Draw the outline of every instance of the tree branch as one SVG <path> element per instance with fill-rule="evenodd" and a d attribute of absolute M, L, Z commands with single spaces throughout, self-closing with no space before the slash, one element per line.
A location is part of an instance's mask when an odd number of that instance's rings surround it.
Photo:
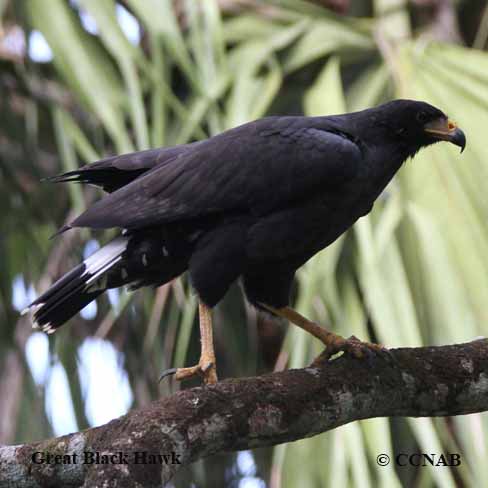
<path fill-rule="evenodd" d="M 318 367 L 287 371 L 250 378 L 225 380 L 213 386 L 187 389 L 133 411 L 103 426 L 49 440 L 17 446 L 0 447 L 0 486 L 34 487 L 43 486 L 49 481 L 49 486 L 66 486 L 155 487 L 168 482 L 181 466 L 219 452 L 274 445 L 316 435 L 355 420 L 388 416 L 440 416 L 466 414 L 488 410 L 488 340 L 484 339 L 464 344 L 438 347 L 408 348 L 391 350 L 391 358 L 375 357 L 370 360 L 360 360 L 344 356 Z M 112 461 L 125 460 L 128 464 L 84 464 L 86 452 L 113 455 Z M 31 458 L 36 451 L 57 455 L 64 461 L 71 460 L 71 464 L 35 464 Z M 99 461 L 108 460 L 100 456 Z"/>

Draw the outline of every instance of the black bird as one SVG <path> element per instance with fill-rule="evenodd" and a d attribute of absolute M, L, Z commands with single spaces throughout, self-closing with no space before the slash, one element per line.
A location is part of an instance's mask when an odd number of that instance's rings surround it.
<path fill-rule="evenodd" d="M 178 380 L 201 373 L 207 383 L 217 382 L 210 311 L 223 297 L 231 284 L 241 278 L 246 297 L 253 305 L 290 320 L 322 341 L 330 351 L 357 351 L 357 346 L 374 347 L 354 339 L 344 339 L 307 320 L 289 307 L 289 292 L 296 270 L 315 254 L 333 242 L 362 216 L 371 211 L 373 203 L 404 162 L 424 147 L 445 139 L 465 149 L 465 135 L 443 112 L 427 103 L 407 100 L 396 100 L 371 109 L 343 115 L 319 117 L 290 116 L 268 117 L 242 125 L 205 140 L 175 147 L 154 149 L 105 159 L 53 178 L 55 182 L 73 181 L 98 185 L 110 193 L 66 226 L 60 232 L 76 227 L 98 229 L 121 228 L 121 234 L 64 276 L 29 306 L 36 326 L 49 333 L 53 332 L 82 308 L 108 289 L 128 285 L 132 288 L 161 285 L 188 270 L 192 284 L 198 295 L 202 346 L 199 365 L 171 370 Z"/>

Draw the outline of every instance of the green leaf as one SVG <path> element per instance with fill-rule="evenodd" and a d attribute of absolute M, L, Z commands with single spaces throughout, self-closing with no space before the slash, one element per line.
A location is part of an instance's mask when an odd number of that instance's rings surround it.
<path fill-rule="evenodd" d="M 340 71 L 340 62 L 338 57 L 332 56 L 323 68 L 315 82 L 307 91 L 304 98 L 305 114 L 313 116 L 339 114 L 345 112 L 345 104 Z"/>
<path fill-rule="evenodd" d="M 352 28 L 347 25 L 327 19 L 313 20 L 308 24 L 306 33 L 293 45 L 285 60 L 284 69 L 287 73 L 298 69 L 331 53 L 342 54 L 353 50 L 356 56 L 372 50 L 374 45 L 371 37 L 358 28 Z"/>
<path fill-rule="evenodd" d="M 54 58 L 54 63 L 70 87 L 77 93 L 88 108 L 96 113 L 116 143 L 119 152 L 128 152 L 132 150 L 132 145 L 124 127 L 124 92 L 116 71 L 110 59 L 93 38 L 86 33 L 81 27 L 69 5 L 62 0 L 51 0 L 47 9 L 44 0 L 32 0 L 25 3 L 30 21 L 33 27 L 41 31 L 53 52 Z"/>
<path fill-rule="evenodd" d="M 128 4 L 133 9 L 150 32 L 160 37 L 163 41 L 167 50 L 186 76 L 192 87 L 198 94 L 204 94 L 204 88 L 199 82 L 195 68 L 191 60 L 186 44 L 182 35 L 170 0 L 128 0 Z"/>
<path fill-rule="evenodd" d="M 78 168 L 75 152 L 70 140 L 65 129 L 62 110 L 59 108 L 53 108 L 52 113 L 54 126 L 58 148 L 60 153 L 64 171 L 67 172 L 72 171 Z M 85 210 L 85 206 L 81 188 L 77 185 L 70 185 L 69 190 L 73 207 L 78 214 Z"/>
<path fill-rule="evenodd" d="M 140 151 L 149 147 L 149 137 L 142 90 L 136 67 L 136 61 L 144 56 L 142 52 L 138 47 L 131 44 L 123 32 L 117 20 L 115 9 L 116 5 L 114 0 L 105 0 L 101 2 L 97 0 L 81 0 L 83 5 L 86 9 L 95 19 L 99 27 L 100 37 L 107 48 L 115 58 L 123 75 L 128 93 L 128 100 L 131 110 L 132 124 L 136 133 L 137 147 Z"/>

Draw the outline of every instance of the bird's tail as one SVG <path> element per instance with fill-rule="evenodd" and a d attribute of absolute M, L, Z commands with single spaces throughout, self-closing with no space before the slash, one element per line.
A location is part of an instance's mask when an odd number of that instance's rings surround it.
<path fill-rule="evenodd" d="M 30 312 L 32 316 L 33 328 L 39 328 L 48 333 L 52 333 L 73 316 L 107 289 L 107 272 L 122 259 L 123 254 L 127 247 L 128 237 L 120 236 L 111 241 L 86 259 L 80 264 L 56 281 L 50 288 L 27 307 L 22 313 L 24 314 Z"/>

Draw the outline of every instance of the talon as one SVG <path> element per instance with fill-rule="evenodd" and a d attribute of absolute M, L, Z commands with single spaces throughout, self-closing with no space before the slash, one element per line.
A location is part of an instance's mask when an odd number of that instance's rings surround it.
<path fill-rule="evenodd" d="M 160 381 L 167 376 L 171 375 L 175 375 L 175 379 L 178 381 L 182 381 L 196 376 L 203 377 L 204 383 L 207 384 L 213 384 L 217 383 L 217 376 L 214 362 L 210 361 L 206 361 L 202 366 L 199 364 L 191 367 L 181 368 L 175 368 L 169 369 L 163 372 L 160 378 Z"/>
<path fill-rule="evenodd" d="M 326 346 L 326 349 L 312 362 L 312 366 L 316 366 L 323 362 L 329 361 L 331 357 L 339 352 L 342 352 L 351 356 L 357 359 L 371 361 L 373 360 L 375 356 L 379 356 L 385 359 L 391 357 L 389 350 L 383 346 L 378 344 L 360 341 L 356 336 L 351 336 L 347 339 L 345 339 L 340 336 L 335 336 L 333 337 L 329 337 L 329 342 Z"/>
<path fill-rule="evenodd" d="M 177 368 L 171 368 L 164 371 L 163 372 L 160 376 L 158 383 L 159 383 L 165 378 L 168 376 L 170 376 L 176 374 L 177 370 Z"/>
<path fill-rule="evenodd" d="M 310 367 L 319 367 L 321 363 L 328 362 L 330 358 L 333 355 L 327 348 L 315 358 L 310 365 Z"/>
<path fill-rule="evenodd" d="M 290 307 L 275 308 L 264 303 L 260 303 L 261 306 L 275 315 L 288 319 L 292 323 L 298 326 L 318 339 L 325 345 L 326 349 L 312 362 L 312 366 L 328 360 L 335 354 L 339 352 L 343 352 L 362 360 L 366 357 L 371 358 L 377 355 L 385 358 L 385 352 L 391 358 L 392 356 L 387 352 L 387 348 L 381 345 L 362 341 L 353 335 L 347 339 L 326 329 L 304 317 Z"/>

